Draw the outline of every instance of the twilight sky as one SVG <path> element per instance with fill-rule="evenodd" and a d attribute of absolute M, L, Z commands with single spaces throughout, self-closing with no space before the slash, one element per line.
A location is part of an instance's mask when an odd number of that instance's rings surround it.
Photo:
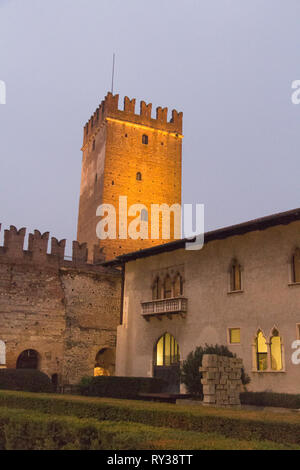
<path fill-rule="evenodd" d="M 5 228 L 11 224 L 46 231 L 59 238 L 76 239 L 76 233 L 81 163 L 82 128 L 111 86 L 112 53 L 116 52 L 115 92 L 120 94 L 121 105 L 124 95 L 153 103 L 153 109 L 161 104 L 184 112 L 183 175 L 183 203 L 205 203 L 205 230 L 233 224 L 277 212 L 299 207 L 300 171 L 300 107 L 291 103 L 291 82 L 300 78 L 300 0 L 0 0 L 0 79 L 7 83 L 7 105 L 0 105 L 0 220 Z"/>

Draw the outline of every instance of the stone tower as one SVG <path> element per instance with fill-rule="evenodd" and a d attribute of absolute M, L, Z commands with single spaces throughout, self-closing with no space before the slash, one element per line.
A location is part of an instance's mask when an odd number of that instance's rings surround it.
<path fill-rule="evenodd" d="M 151 239 L 151 204 L 181 204 L 181 171 L 182 149 L 182 114 L 173 109 L 171 121 L 167 119 L 168 109 L 156 108 L 156 119 L 151 117 L 152 104 L 140 103 L 140 114 L 135 114 L 135 99 L 124 98 L 124 110 L 118 108 L 119 95 L 108 94 L 84 128 L 82 168 L 77 237 L 79 242 L 87 242 L 90 252 L 95 243 L 102 248 L 107 260 L 122 254 L 170 241 L 174 236 L 173 232 L 168 240 L 162 239 L 160 230 L 159 239 Z M 149 224 L 149 239 L 119 239 L 119 196 L 127 196 L 128 209 L 132 204 L 144 204 L 149 209 L 145 216 Z M 96 227 L 101 218 L 95 214 L 100 204 L 113 204 L 116 210 L 117 232 L 116 239 L 99 240 L 96 233 Z M 128 217 L 128 225 L 132 219 L 136 217 Z"/>

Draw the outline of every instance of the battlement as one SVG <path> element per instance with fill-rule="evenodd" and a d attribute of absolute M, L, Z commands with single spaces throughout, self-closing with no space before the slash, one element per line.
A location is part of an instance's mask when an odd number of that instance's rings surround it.
<path fill-rule="evenodd" d="M 101 267 L 99 264 L 105 260 L 102 250 L 98 245 L 93 248 L 93 262 L 88 264 L 88 250 L 86 242 L 81 244 L 77 241 L 73 241 L 72 248 L 72 255 L 71 259 L 65 259 L 65 250 L 66 240 L 64 239 L 59 241 L 54 237 L 51 238 L 51 250 L 48 254 L 49 232 L 42 233 L 38 230 L 34 230 L 34 232 L 29 234 L 27 251 L 24 246 L 26 231 L 26 227 L 19 230 L 14 226 L 10 226 L 10 228 L 4 231 L 4 244 L 0 248 L 0 263 L 34 264 L 56 268 L 64 267 L 85 269 L 86 270 L 100 272 L 105 271 L 106 268 Z"/>
<path fill-rule="evenodd" d="M 156 107 L 156 117 L 152 119 L 152 103 L 146 104 L 144 100 L 140 102 L 140 113 L 135 115 L 136 98 L 130 99 L 125 95 L 123 110 L 119 109 L 119 95 L 114 95 L 109 92 L 84 127 L 84 133 L 83 146 L 87 143 L 106 118 L 116 119 L 146 126 L 163 131 L 182 135 L 182 123 L 183 113 L 172 109 L 172 118 L 168 122 L 168 108 Z"/>

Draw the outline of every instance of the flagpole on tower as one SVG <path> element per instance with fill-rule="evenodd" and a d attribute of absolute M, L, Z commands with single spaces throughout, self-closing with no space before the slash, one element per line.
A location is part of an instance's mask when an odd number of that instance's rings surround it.
<path fill-rule="evenodd" d="M 112 72 L 112 80 L 111 93 L 113 94 L 114 85 L 114 81 L 115 65 L 115 53 L 113 53 L 113 57 Z"/>

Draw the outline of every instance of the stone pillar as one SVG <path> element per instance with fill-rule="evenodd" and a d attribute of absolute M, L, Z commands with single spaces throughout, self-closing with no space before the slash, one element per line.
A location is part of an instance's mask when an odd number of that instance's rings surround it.
<path fill-rule="evenodd" d="M 240 394 L 242 382 L 241 377 L 243 364 L 242 359 L 223 356 L 219 356 L 214 354 L 207 354 L 203 356 L 202 367 L 199 369 L 202 374 L 202 381 L 204 398 L 203 403 L 204 405 L 221 407 L 240 406 Z"/>

